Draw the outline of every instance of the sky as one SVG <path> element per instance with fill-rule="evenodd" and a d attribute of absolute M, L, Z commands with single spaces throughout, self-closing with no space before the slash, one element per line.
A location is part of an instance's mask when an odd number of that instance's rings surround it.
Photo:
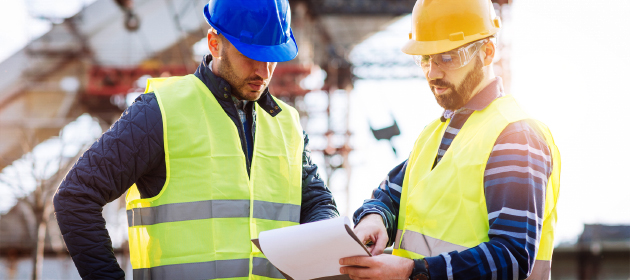
<path fill-rule="evenodd" d="M 630 55 L 627 50 L 630 38 L 630 1 L 624 0 L 513 0 L 510 22 L 505 22 L 501 36 L 507 36 L 512 42 L 512 93 L 530 115 L 546 123 L 551 130 L 562 157 L 561 189 L 558 205 L 558 218 L 556 244 L 563 242 L 574 242 L 586 223 L 630 224 L 630 185 L 624 175 L 629 165 L 630 147 L 624 143 L 624 114 L 630 100 L 630 91 L 626 85 Z M 352 144 L 354 151 L 351 155 L 350 195 L 348 200 L 342 187 L 348 178 L 345 174 L 335 174 L 332 178 L 331 188 L 343 214 L 350 216 L 382 181 L 389 170 L 404 160 L 410 152 L 416 138 L 424 126 L 439 116 L 442 110 L 436 103 L 424 79 L 416 78 L 403 80 L 358 80 L 347 100 L 343 95 L 335 95 L 332 100 L 339 110 L 345 110 L 345 104 L 349 103 L 349 125 L 353 133 Z M 49 22 L 30 18 L 28 14 L 50 17 L 67 17 L 92 0 L 49 1 L 45 0 L 0 0 L 0 61 L 19 49 L 30 39 L 39 36 L 49 28 Z M 407 16 L 359 44 L 353 54 L 368 50 L 393 53 L 403 45 L 410 29 L 410 17 Z M 394 155 L 388 142 L 375 140 L 369 129 L 369 123 L 376 127 L 389 126 L 393 120 L 392 115 L 401 129 L 401 134 L 391 141 L 398 151 L 398 156 Z M 307 104 L 321 105 L 325 98 L 316 93 L 308 96 Z M 307 129 L 319 130 L 324 124 L 314 117 L 307 125 Z M 314 155 L 315 162 L 323 166 L 322 156 Z M 400 51 L 400 59 L 406 59 Z"/>
<path fill-rule="evenodd" d="M 38 37 L 45 33 L 49 29 L 51 25 L 50 21 L 42 18 L 48 18 L 55 22 L 60 22 L 60 19 L 71 16 L 77 12 L 82 7 L 96 0 L 61 0 L 57 1 L 47 0 L 0 0 L 0 62 L 15 52 L 19 50 L 30 40 Z"/>
<path fill-rule="evenodd" d="M 628 133 L 624 124 L 625 111 L 630 101 L 630 90 L 627 86 L 630 58 L 627 47 L 630 42 L 630 1 L 622 0 L 598 1 L 551 1 L 530 0 L 516 2 L 513 11 L 513 92 L 530 114 L 546 123 L 551 129 L 562 156 L 561 191 L 558 206 L 558 231 L 560 239 L 581 231 L 581 223 L 630 224 L 630 183 L 625 175 L 629 168 L 630 148 L 624 140 Z M 554 6 L 566 7 L 563 11 Z"/>

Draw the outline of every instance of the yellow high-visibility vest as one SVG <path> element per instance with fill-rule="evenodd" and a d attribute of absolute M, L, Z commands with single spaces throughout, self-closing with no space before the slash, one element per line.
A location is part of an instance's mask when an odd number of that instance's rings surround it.
<path fill-rule="evenodd" d="M 439 163 L 432 169 L 442 138 L 449 122 L 443 122 L 438 119 L 427 126 L 420 135 L 409 158 L 402 189 L 398 226 L 393 253 L 395 255 L 416 259 L 444 254 L 453 251 L 462 251 L 488 241 L 489 223 L 484 188 L 484 173 L 489 156 L 498 137 L 508 124 L 529 118 L 510 94 L 494 101 L 482 111 L 475 111 L 466 122 Z M 546 188 L 543 220 L 538 222 L 543 225 L 533 275 L 535 279 L 549 278 L 550 262 L 553 251 L 554 231 L 557 218 L 556 207 L 559 191 L 560 155 L 549 130 L 543 123 L 533 120 L 550 148 L 553 169 Z"/>
<path fill-rule="evenodd" d="M 257 114 L 256 130 L 250 176 L 248 177 L 245 154 L 242 149 L 237 128 L 207 87 L 194 75 L 161 79 L 150 79 L 146 90 L 155 93 L 161 111 L 164 130 L 164 145 L 166 168 L 166 181 L 161 191 L 156 197 L 141 199 L 135 184 L 129 191 L 127 197 L 127 211 L 129 222 L 129 235 L 130 257 L 135 279 L 263 279 L 284 278 L 279 272 L 250 241 L 263 231 L 299 224 L 301 205 L 302 160 L 303 144 L 302 131 L 297 110 L 277 99 L 283 110 L 273 118 L 255 103 Z"/>

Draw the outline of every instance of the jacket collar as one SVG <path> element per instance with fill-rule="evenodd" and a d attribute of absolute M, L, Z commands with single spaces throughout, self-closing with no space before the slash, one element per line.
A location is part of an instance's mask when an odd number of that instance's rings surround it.
<path fill-rule="evenodd" d="M 212 72 L 209 66 L 212 59 L 212 55 L 206 55 L 198 67 L 194 75 L 202 81 L 213 94 L 217 100 L 227 102 L 233 102 L 232 100 L 231 85 L 225 80 Z M 283 110 L 282 109 L 269 92 L 267 87 L 260 98 L 256 101 L 263 110 L 273 117 L 274 117 Z"/>

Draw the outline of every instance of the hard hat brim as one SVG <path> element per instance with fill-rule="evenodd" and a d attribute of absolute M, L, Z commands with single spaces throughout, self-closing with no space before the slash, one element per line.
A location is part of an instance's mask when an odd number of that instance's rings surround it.
<path fill-rule="evenodd" d="M 429 55 L 446 52 L 462 46 L 468 43 L 483 39 L 491 36 L 497 33 L 499 29 L 483 34 L 476 34 L 467 36 L 462 40 L 453 41 L 449 39 L 442 40 L 436 41 L 417 41 L 413 39 L 409 39 L 401 49 L 405 53 L 411 55 Z"/>
<path fill-rule="evenodd" d="M 265 62 L 283 62 L 292 60 L 298 55 L 298 48 L 293 35 L 292 30 L 290 30 L 290 39 L 285 43 L 278 45 L 257 45 L 242 43 L 239 39 L 225 33 L 221 34 L 238 50 L 244 55 L 253 60 Z"/>
<path fill-rule="evenodd" d="M 290 38 L 285 43 L 278 45 L 258 45 L 242 43 L 239 39 L 224 32 L 210 21 L 210 16 L 208 8 L 208 4 L 206 4 L 203 11 L 206 22 L 219 32 L 221 34 L 235 47 L 244 55 L 253 60 L 265 62 L 285 62 L 294 59 L 298 53 L 298 48 L 292 31 L 290 28 Z"/>

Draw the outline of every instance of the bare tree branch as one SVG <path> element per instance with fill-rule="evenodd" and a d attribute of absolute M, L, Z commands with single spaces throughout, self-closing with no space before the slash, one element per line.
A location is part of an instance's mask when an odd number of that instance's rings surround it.
<path fill-rule="evenodd" d="M 64 158 L 64 152 L 72 142 L 64 140 L 64 133 L 61 129 L 59 136 L 59 150 L 54 152 L 51 157 L 44 157 L 33 151 L 38 141 L 34 130 L 23 127 L 20 131 L 24 140 L 19 143 L 23 156 L 16 162 L 9 162 L 0 156 L 0 162 L 7 162 L 7 166 L 12 164 L 13 168 L 4 170 L 0 175 L 0 184 L 6 187 L 18 201 L 18 208 L 23 213 L 32 212 L 38 224 L 36 228 L 37 244 L 34 244 L 34 255 L 38 256 L 32 263 L 41 266 L 43 262 L 43 248 L 46 237 L 46 229 L 47 223 L 54 210 L 53 204 L 51 199 L 60 182 L 91 143 L 83 144 L 76 155 L 71 158 Z M 34 223 L 25 220 L 28 225 Z M 32 179 L 35 185 L 31 186 Z"/>
<path fill-rule="evenodd" d="M 21 179 L 18 168 L 14 169 L 15 175 L 15 181 L 11 182 L 3 178 L 7 175 L 1 176 L 0 177 L 0 182 L 9 187 L 13 192 L 14 196 L 18 197 L 22 197 L 26 195 L 27 195 L 26 187 L 24 185 Z"/>

